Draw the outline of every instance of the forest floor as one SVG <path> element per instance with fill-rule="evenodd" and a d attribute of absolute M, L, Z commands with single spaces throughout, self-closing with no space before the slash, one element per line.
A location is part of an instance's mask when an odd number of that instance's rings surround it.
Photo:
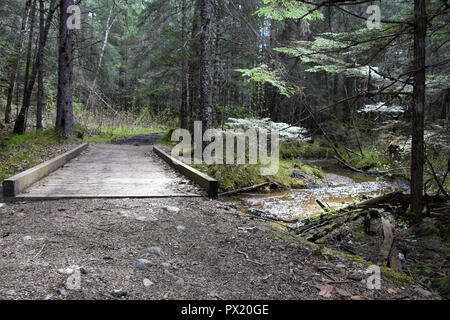
<path fill-rule="evenodd" d="M 201 299 L 264 299 L 273 300 L 330 299 L 352 300 L 367 299 L 442 299 L 402 273 L 388 268 L 382 268 L 380 290 L 368 289 L 371 276 L 368 272 L 370 264 L 360 257 L 326 249 L 323 245 L 314 244 L 274 226 L 254 216 L 242 214 L 231 205 L 220 201 L 199 198 L 195 199 L 177 199 L 67 200 L 10 204 L 0 206 L 0 298 L 5 299 Z M 155 142 L 144 137 L 130 140 L 125 143 L 138 145 Z M 81 282 L 79 288 L 73 288 L 68 281 L 79 274 Z"/>
<path fill-rule="evenodd" d="M 366 282 L 368 265 L 356 259 L 330 253 L 283 232 L 252 216 L 239 214 L 236 210 L 219 201 L 200 199 L 121 200 L 72 200 L 15 204 L 0 208 L 1 225 L 0 244 L 0 298 L 8 299 L 281 299 L 441 299 L 418 286 L 383 272 L 380 290 L 369 290 Z M 81 276 L 81 287 L 77 290 L 69 290 L 67 283 L 69 276 L 78 272 Z"/>

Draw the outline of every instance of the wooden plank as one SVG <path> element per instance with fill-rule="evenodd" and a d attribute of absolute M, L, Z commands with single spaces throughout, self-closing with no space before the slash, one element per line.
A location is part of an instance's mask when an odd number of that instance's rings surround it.
<path fill-rule="evenodd" d="M 134 195 L 136 196 L 129 195 L 125 195 L 127 196 L 101 194 L 97 195 L 77 195 L 71 194 L 63 195 L 42 195 L 34 194 L 29 196 L 25 195 L 20 195 L 14 198 L 14 201 L 31 201 L 29 202 L 38 201 L 45 201 L 68 200 L 81 200 L 104 199 L 155 199 L 178 198 L 198 198 L 202 197 L 201 195 L 191 194 L 165 194 L 157 195 L 159 194 L 149 195 Z"/>
<path fill-rule="evenodd" d="M 63 166 L 68 162 L 82 153 L 88 147 L 87 143 L 78 147 L 55 158 L 45 162 L 8 179 L 3 181 L 3 195 L 5 199 L 9 201 L 14 200 L 14 198 L 30 186 Z"/>
<path fill-rule="evenodd" d="M 202 187 L 207 191 L 209 197 L 214 198 L 218 198 L 218 181 L 199 171 L 187 165 L 175 158 L 169 155 L 159 148 L 155 146 L 153 148 L 154 152 L 166 162 L 173 168 L 181 173 L 198 184 Z"/>

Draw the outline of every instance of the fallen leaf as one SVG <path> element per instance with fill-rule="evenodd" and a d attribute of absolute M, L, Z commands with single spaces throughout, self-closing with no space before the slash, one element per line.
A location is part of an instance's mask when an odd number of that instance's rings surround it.
<path fill-rule="evenodd" d="M 392 288 L 388 288 L 387 291 L 389 294 L 395 294 L 398 292 L 396 290 Z"/>
<path fill-rule="evenodd" d="M 315 287 L 320 290 L 319 295 L 323 297 L 327 298 L 331 297 L 331 294 L 334 288 L 334 287 L 328 284 L 323 284 L 325 285 L 320 285 Z"/>
<path fill-rule="evenodd" d="M 352 295 L 351 300 L 362 300 L 362 297 L 360 296 L 353 296 Z"/>

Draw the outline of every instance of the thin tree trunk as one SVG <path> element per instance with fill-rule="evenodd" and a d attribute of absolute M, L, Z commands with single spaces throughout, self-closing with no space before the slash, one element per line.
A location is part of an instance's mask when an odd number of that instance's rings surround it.
<path fill-rule="evenodd" d="M 43 50 L 40 49 L 38 56 L 38 86 L 37 95 L 36 100 L 37 98 L 36 121 L 36 129 L 43 129 L 42 120 L 43 106 L 44 86 L 43 82 L 44 74 L 44 68 L 43 63 L 44 57 Z M 43 0 L 39 0 L 40 10 L 40 48 L 42 45 L 42 39 L 44 39 L 45 27 L 45 13 L 44 2 Z"/>
<path fill-rule="evenodd" d="M 425 160 L 424 155 L 424 120 L 425 98 L 425 66 L 426 24 L 427 20 L 426 15 L 426 9 L 425 0 L 415 0 L 414 12 L 415 18 L 414 43 L 414 70 L 416 70 L 414 80 L 414 87 L 412 117 L 412 149 L 411 172 L 411 209 L 413 216 L 413 222 L 418 224 L 422 219 L 422 213 L 424 206 L 423 184 L 424 164 Z"/>
<path fill-rule="evenodd" d="M 37 75 L 40 69 L 44 59 L 44 51 L 50 27 L 54 12 L 56 9 L 55 5 L 56 0 L 52 0 L 50 4 L 49 12 L 45 26 L 43 32 L 39 38 L 39 42 L 36 56 L 35 57 L 33 65 L 32 73 L 28 82 L 28 71 L 26 74 L 23 103 L 20 111 L 15 123 L 14 132 L 18 134 L 23 134 L 26 129 L 26 119 L 31 100 L 31 97 Z M 28 68 L 28 61 L 27 66 Z"/>
<path fill-rule="evenodd" d="M 25 113 L 21 111 L 23 111 L 25 104 L 28 104 L 27 98 L 28 86 L 29 86 L 30 68 L 32 56 L 31 55 L 33 39 L 34 28 L 36 5 L 36 0 L 34 0 L 31 5 L 30 18 L 30 24 L 28 44 L 27 53 L 26 66 L 25 71 L 24 86 L 22 106 L 21 110 L 19 113 L 15 122 L 14 131 L 12 131 L 16 134 L 24 134 L 26 127 L 26 122 Z"/>
<path fill-rule="evenodd" d="M 223 30 L 222 25 L 222 17 L 223 15 L 221 5 L 220 7 L 220 3 L 217 7 L 216 35 L 215 36 L 215 50 L 214 85 L 214 104 L 220 104 L 221 88 L 221 76 L 222 78 L 221 70 L 221 66 L 222 62 L 221 58 L 222 52 L 222 43 L 221 39 Z"/>
<path fill-rule="evenodd" d="M 105 35 L 102 47 L 99 58 L 98 66 L 97 67 L 92 86 L 91 86 L 86 104 L 86 108 L 89 109 L 92 95 L 93 91 L 95 88 L 97 80 L 97 77 L 101 67 L 104 55 L 108 41 L 110 31 L 115 21 L 115 19 L 111 22 L 110 22 L 112 17 L 113 11 L 115 7 L 115 1 L 109 12 L 108 18 L 107 19 Z"/>
<path fill-rule="evenodd" d="M 31 0 L 27 0 L 25 7 L 25 11 L 24 16 L 22 20 L 22 23 L 19 38 L 17 44 L 17 58 L 12 68 L 11 73 L 9 85 L 7 95 L 7 104 L 5 110 L 5 122 L 10 124 L 11 120 L 11 109 L 12 101 L 14 93 L 15 85 L 18 74 L 20 67 L 21 54 L 23 47 L 23 42 L 29 15 L 30 11 L 31 4 Z"/>
<path fill-rule="evenodd" d="M 199 42 L 198 35 L 200 31 L 200 26 L 197 18 L 199 15 L 199 0 L 193 0 L 194 4 L 194 20 L 192 25 L 191 44 L 191 51 L 193 56 L 191 58 L 190 56 L 188 81 L 189 85 L 189 105 L 190 111 L 191 121 L 190 125 L 192 125 L 194 120 L 198 120 L 199 104 L 199 81 L 200 55 Z"/>
<path fill-rule="evenodd" d="M 68 7 L 73 4 L 73 0 L 60 0 L 60 22 L 59 45 L 58 86 L 56 129 L 60 137 L 67 138 L 73 136 L 73 117 L 72 94 L 73 71 L 72 52 L 72 31 L 68 29 L 67 22 L 69 15 L 67 12 Z"/>
<path fill-rule="evenodd" d="M 184 129 L 188 129 L 188 121 L 189 99 L 188 76 L 189 78 L 188 71 L 188 65 L 186 53 L 187 37 L 186 22 L 187 0 L 182 0 L 182 19 L 181 23 L 182 31 L 181 29 L 182 45 L 182 92 L 180 114 L 180 126 Z"/>
<path fill-rule="evenodd" d="M 211 80 L 212 80 L 211 73 L 212 69 L 211 52 L 211 19 L 212 5 L 211 0 L 200 0 L 201 31 L 201 99 L 200 97 L 202 116 L 203 132 L 204 132 L 212 127 L 212 103 Z"/>

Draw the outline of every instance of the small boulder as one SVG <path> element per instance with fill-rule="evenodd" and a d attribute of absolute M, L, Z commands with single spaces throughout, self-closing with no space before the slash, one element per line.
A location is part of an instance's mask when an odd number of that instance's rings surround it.
<path fill-rule="evenodd" d="M 142 270 L 146 270 L 152 263 L 148 260 L 144 259 L 138 259 L 135 263 L 135 267 L 138 269 Z"/>
<path fill-rule="evenodd" d="M 155 284 L 150 280 L 146 278 L 143 280 L 143 283 L 145 287 L 149 287 L 151 286 Z"/>
<path fill-rule="evenodd" d="M 158 247 L 151 247 L 142 251 L 142 254 L 152 254 L 156 255 L 160 257 L 164 257 L 166 255 L 162 248 Z"/>
<path fill-rule="evenodd" d="M 177 213 L 181 210 L 177 207 L 169 206 L 164 209 L 170 213 Z"/>

